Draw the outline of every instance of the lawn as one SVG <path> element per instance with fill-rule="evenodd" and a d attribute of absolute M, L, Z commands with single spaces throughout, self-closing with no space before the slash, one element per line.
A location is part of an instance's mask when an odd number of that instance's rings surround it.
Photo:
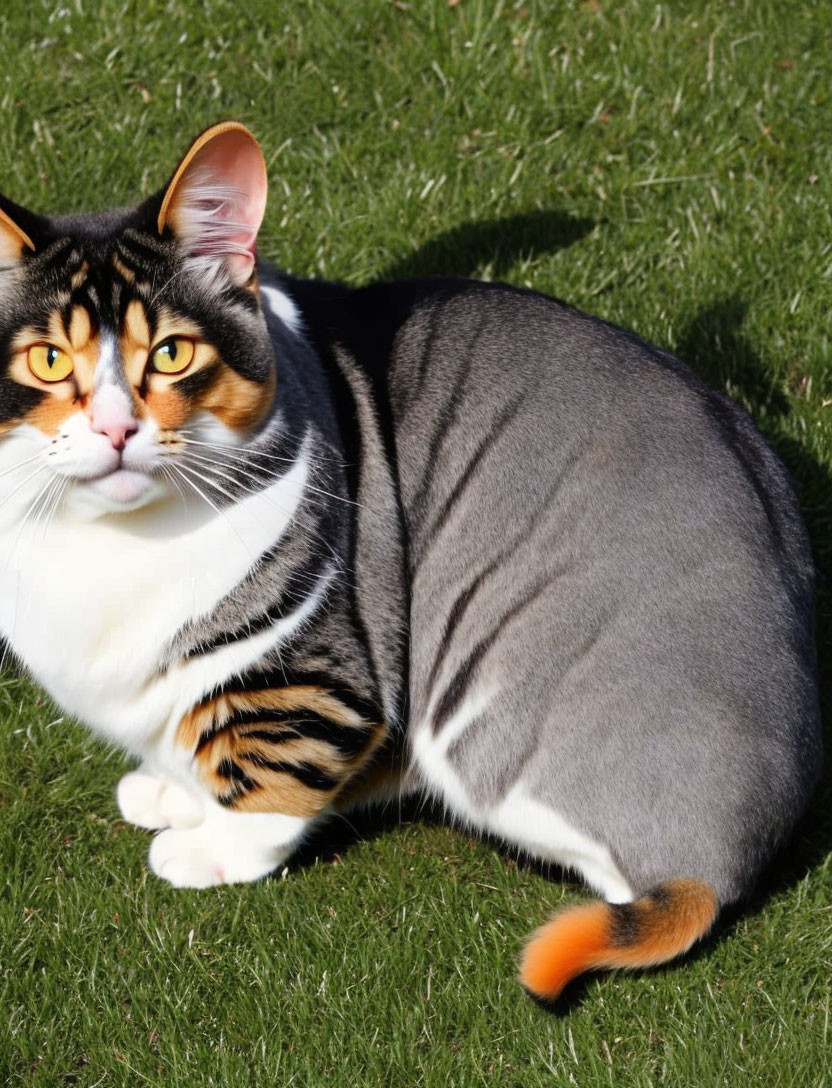
<path fill-rule="evenodd" d="M 832 5 L 765 0 L 711 2 L 428 0 L 6 0 L 0 12 L 0 189 L 37 210 L 65 211 L 133 202 L 164 182 L 193 135 L 214 121 L 233 117 L 249 125 L 263 142 L 272 191 L 260 249 L 292 272 L 360 282 L 407 273 L 456 273 L 509 281 L 563 297 L 684 356 L 707 381 L 742 401 L 791 469 L 809 526 L 819 570 L 818 637 L 828 731 L 832 632 L 832 150 Z M 585 894 L 556 872 L 546 875 L 433 820 L 386 816 L 331 826 L 290 870 L 260 884 L 199 892 L 171 890 L 144 867 L 148 837 L 119 819 L 113 788 L 126 763 L 68 720 L 21 676 L 0 678 L 0 1082 L 28 1086 L 421 1086 L 832 1084 L 832 777 L 828 772 L 803 827 L 750 906 L 691 958 L 658 971 L 593 977 L 559 1017 L 530 1002 L 514 978 L 524 934 L 556 907 Z"/>

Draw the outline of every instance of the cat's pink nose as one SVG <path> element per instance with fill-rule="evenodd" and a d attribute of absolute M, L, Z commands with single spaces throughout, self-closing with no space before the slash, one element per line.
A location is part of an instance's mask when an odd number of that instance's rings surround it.
<path fill-rule="evenodd" d="M 93 432 L 107 436 L 116 451 L 123 451 L 130 437 L 138 432 L 139 423 L 134 413 L 134 407 L 127 393 L 110 382 L 105 382 L 96 390 L 92 399 L 90 415 L 90 425 Z"/>
<path fill-rule="evenodd" d="M 138 427 L 135 421 L 113 420 L 109 421 L 94 421 L 92 428 L 94 432 L 107 435 L 114 449 L 120 451 L 124 449 L 129 438 L 137 432 Z"/>

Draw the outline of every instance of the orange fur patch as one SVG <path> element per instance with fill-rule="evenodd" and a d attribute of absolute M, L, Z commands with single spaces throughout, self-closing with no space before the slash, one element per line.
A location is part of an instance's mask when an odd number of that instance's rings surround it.
<path fill-rule="evenodd" d="M 382 724 L 366 722 L 329 691 L 310 685 L 295 685 L 284 688 L 224 694 L 197 707 L 184 716 L 177 732 L 177 742 L 193 752 L 202 781 L 220 798 L 235 787 L 222 767 L 234 763 L 246 776 L 254 787 L 240 789 L 230 806 L 241 811 L 279 812 L 293 815 L 313 816 L 339 795 L 343 787 L 370 759 L 387 733 Z M 367 739 L 357 755 L 348 755 L 325 740 L 303 735 L 303 712 L 317 714 L 345 729 L 360 729 Z M 270 723 L 245 723 L 223 728 L 235 711 L 255 711 L 298 712 L 297 727 L 290 720 Z M 332 789 L 314 788 L 289 771 L 267 763 L 309 768 L 333 781 Z M 275 730 L 296 730 L 301 735 L 274 742 L 256 734 L 271 728 Z"/>
<path fill-rule="evenodd" d="M 36 427 L 46 435 L 51 437 L 58 432 L 62 423 L 79 410 L 79 405 L 72 400 L 53 396 L 45 399 L 31 410 L 26 418 L 31 425 Z"/>
<path fill-rule="evenodd" d="M 69 327 L 67 333 L 70 344 L 74 352 L 81 351 L 90 341 L 92 334 L 92 326 L 89 314 L 85 307 L 76 305 L 72 310 Z"/>
<path fill-rule="evenodd" d="M 588 970 L 604 968 L 653 966 L 683 954 L 711 928 L 717 912 L 717 898 L 709 885 L 690 879 L 669 880 L 651 893 L 620 907 L 604 903 L 593 903 L 561 912 L 534 934 L 525 949 L 519 975 L 526 988 L 539 997 L 553 1001 L 571 980 Z"/>
<path fill-rule="evenodd" d="M 269 709 L 277 711 L 310 710 L 344 727 L 366 728 L 367 723 L 354 711 L 349 708 L 328 691 L 311 685 L 293 685 L 289 687 L 226 693 L 197 706 L 184 716 L 177 730 L 177 743 L 188 749 L 194 749 L 205 730 L 219 726 L 236 711 L 253 711 Z"/>
<path fill-rule="evenodd" d="M 161 430 L 170 431 L 180 428 L 187 420 L 191 413 L 191 406 L 189 401 L 176 392 L 175 388 L 169 388 L 165 391 L 158 391 L 149 389 L 145 397 L 145 409 L 155 420 Z"/>
<path fill-rule="evenodd" d="M 285 814 L 310 817 L 321 811 L 337 791 L 337 785 L 329 790 L 310 788 L 288 771 L 282 771 L 257 763 L 257 759 L 300 766 L 306 763 L 325 775 L 338 779 L 345 769 L 345 763 L 329 745 L 306 738 L 299 738 L 272 745 L 256 738 L 249 738 L 241 731 L 218 732 L 197 757 L 203 781 L 219 796 L 229 790 L 229 780 L 219 773 L 219 767 L 226 760 L 236 763 L 256 785 L 255 789 L 243 792 L 230 807 L 242 811 L 280 812 Z"/>
<path fill-rule="evenodd" d="M 212 413 L 231 429 L 243 430 L 256 426 L 263 418 L 272 402 L 275 384 L 273 378 L 262 384 L 246 379 L 224 363 L 222 369 L 213 383 L 200 400 L 200 407 Z"/>
<path fill-rule="evenodd" d="M 133 387 L 138 388 L 142 382 L 151 345 L 151 331 L 144 307 L 140 302 L 133 300 L 127 307 L 122 328 L 121 343 L 121 354 L 126 376 Z"/>

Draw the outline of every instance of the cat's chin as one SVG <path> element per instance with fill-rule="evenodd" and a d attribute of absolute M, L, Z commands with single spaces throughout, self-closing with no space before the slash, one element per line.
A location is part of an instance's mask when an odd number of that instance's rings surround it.
<path fill-rule="evenodd" d="M 142 472 L 125 469 L 119 469 L 104 476 L 82 483 L 76 490 L 76 500 L 82 506 L 88 507 L 90 513 L 101 512 L 125 512 L 137 509 L 161 497 L 164 489 L 154 477 Z"/>

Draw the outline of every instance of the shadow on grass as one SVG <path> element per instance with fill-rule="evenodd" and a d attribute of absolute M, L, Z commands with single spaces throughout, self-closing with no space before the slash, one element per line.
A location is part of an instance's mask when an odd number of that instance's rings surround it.
<path fill-rule="evenodd" d="M 590 219 L 573 217 L 564 213 L 535 210 L 496 219 L 463 223 L 440 234 L 388 266 L 380 276 L 381 280 L 428 276 L 471 276 L 488 264 L 495 278 L 504 277 L 518 260 L 556 252 L 571 245 L 586 236 L 596 224 Z"/>
<path fill-rule="evenodd" d="M 438 808 L 416 797 L 404 799 L 400 802 L 389 802 L 334 815 L 315 830 L 292 857 L 289 863 L 291 869 L 303 869 L 320 862 L 329 862 L 339 859 L 357 842 L 370 842 L 405 824 L 416 822 L 441 823 L 442 819 Z"/>
<path fill-rule="evenodd" d="M 691 366 L 708 385 L 722 389 L 728 384 L 740 390 L 757 415 L 762 409 L 773 415 L 785 415 L 789 407 L 787 399 L 781 390 L 766 380 L 767 370 L 762 359 L 742 332 L 747 312 L 747 305 L 739 297 L 730 297 L 702 310 L 689 325 L 676 345 L 674 353 Z"/>

